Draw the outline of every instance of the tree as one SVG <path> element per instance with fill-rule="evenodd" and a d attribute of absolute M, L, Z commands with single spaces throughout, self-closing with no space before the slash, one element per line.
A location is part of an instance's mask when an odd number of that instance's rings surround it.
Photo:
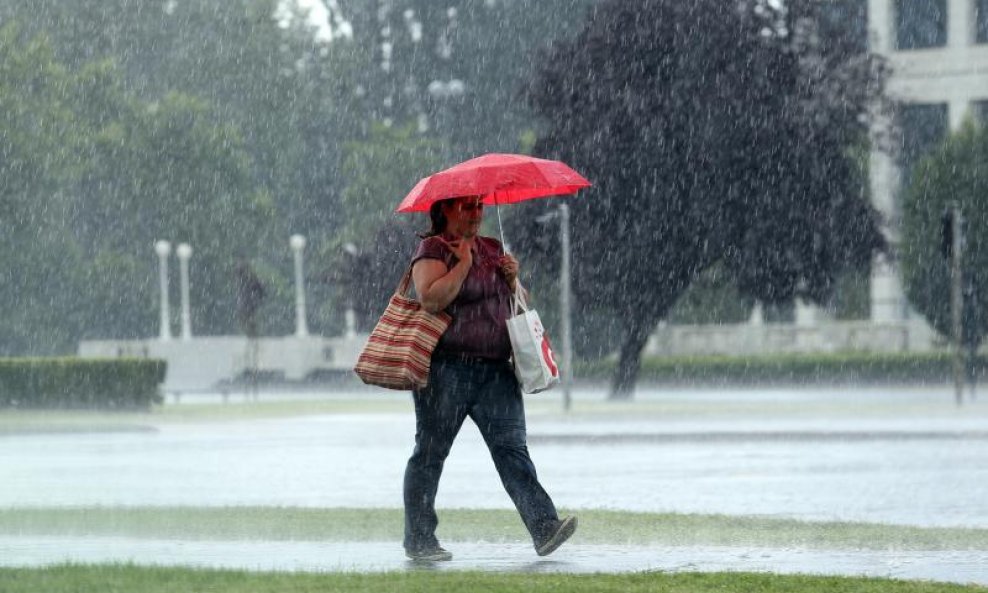
<path fill-rule="evenodd" d="M 962 259 L 963 295 L 962 341 L 969 351 L 976 350 L 988 331 L 988 171 L 984 168 L 988 158 L 988 130 L 968 120 L 915 166 L 912 177 L 903 194 L 900 258 L 903 283 L 909 301 L 942 336 L 951 336 L 951 260 L 943 253 L 941 217 L 953 202 L 964 212 L 964 247 Z"/>
<path fill-rule="evenodd" d="M 157 237 L 190 242 L 195 249 L 192 272 L 193 304 L 199 328 L 206 331 L 232 329 L 234 285 L 227 270 L 238 251 L 256 252 L 255 241 L 269 242 L 272 222 L 270 197 L 249 182 L 249 160 L 238 132 L 231 126 L 217 124 L 205 102 L 174 92 L 150 103 L 124 92 L 118 70 L 109 62 L 92 63 L 71 71 L 58 62 L 44 37 L 24 38 L 14 26 L 0 29 L 0 130 L 0 174 L 0 235 L 3 271 L 11 280 L 0 284 L 0 296 L 9 308 L 0 323 L 0 351 L 7 353 L 45 353 L 73 351 L 80 337 L 139 337 L 154 327 L 156 301 L 152 244 Z"/>
<path fill-rule="evenodd" d="M 373 121 L 391 121 L 400 126 L 414 122 L 423 133 L 448 143 L 443 160 L 449 165 L 486 152 L 516 152 L 521 134 L 532 126 L 532 116 L 519 96 L 519 81 L 526 79 L 537 49 L 547 47 L 552 40 L 578 30 L 582 9 L 595 0 L 550 0 L 534 1 L 451 0 L 440 3 L 429 0 L 338 0 L 341 15 L 352 23 L 355 43 L 368 64 L 358 72 L 365 111 Z M 455 80 L 463 83 L 458 92 L 450 93 L 442 86 L 430 93 L 430 84 L 446 85 Z"/>
<path fill-rule="evenodd" d="M 50 236 L 80 238 L 79 257 L 100 269 L 67 265 L 87 288 L 75 293 L 88 335 L 130 337 L 146 333 L 153 322 L 155 283 L 132 280 L 136 271 L 154 272 L 144 232 L 158 223 L 156 234 L 175 239 L 188 234 L 191 225 L 168 216 L 152 221 L 154 211 L 216 213 L 223 199 L 192 178 L 183 178 L 182 168 L 188 165 L 193 178 L 212 165 L 243 167 L 230 190 L 238 209 L 225 211 L 234 218 L 203 217 L 195 224 L 214 227 L 212 234 L 197 230 L 196 237 L 225 237 L 228 230 L 239 232 L 229 241 L 230 254 L 252 258 L 271 291 L 262 318 L 267 332 L 292 326 L 291 256 L 286 239 L 293 232 L 305 233 L 313 246 L 333 237 L 343 221 L 339 208 L 341 142 L 360 129 L 351 115 L 353 52 L 347 43 L 324 44 L 316 41 L 301 19 L 283 30 L 273 16 L 276 0 L 195 0 L 149 4 L 132 0 L 40 0 L 33 2 L 18 0 L 0 6 L 0 17 L 17 17 L 23 24 L 17 38 L 24 42 L 51 30 L 48 45 L 56 63 L 72 74 L 71 92 L 60 97 L 63 115 L 71 113 L 80 144 L 70 149 L 64 135 L 50 150 L 38 150 L 36 163 L 56 163 L 55 154 L 74 153 L 74 162 L 47 170 L 73 174 L 37 177 L 52 187 L 33 195 L 64 196 L 73 205 L 64 231 Z M 193 243 L 193 291 L 197 332 L 229 331 L 235 327 L 230 312 L 233 284 L 228 267 L 211 273 L 213 246 Z M 182 162 L 181 150 L 191 147 L 177 136 L 189 132 L 218 151 L 214 156 L 193 149 L 199 160 Z M 309 294 L 315 303 L 328 297 L 317 284 Z M 241 220 L 259 215 L 257 226 L 241 226 Z M 79 339 L 79 325 L 64 329 L 67 334 Z M 53 242 L 48 246 L 55 253 L 72 251 Z M 135 224 L 106 225 L 118 216 Z M 191 194 L 200 190 L 211 194 L 200 198 Z M 39 64 L 36 72 L 52 72 Z M 322 330 L 317 317 L 312 329 Z M 40 112 L 40 102 L 28 112 Z"/>
<path fill-rule="evenodd" d="M 693 281 L 712 266 L 721 263 L 742 295 L 774 304 L 800 296 L 821 303 L 833 292 L 836 277 L 847 268 L 863 268 L 884 244 L 877 214 L 866 199 L 865 176 L 855 161 L 853 147 L 867 141 L 869 106 L 881 103 L 885 71 L 883 64 L 843 37 L 822 35 L 817 2 L 791 2 L 779 7 L 765 2 L 638 0 L 633 2 L 610 0 L 596 6 L 578 37 L 554 46 L 529 88 L 530 102 L 545 122 L 535 152 L 565 160 L 593 180 L 595 188 L 573 202 L 574 285 L 581 308 L 607 307 L 623 324 L 623 339 L 611 397 L 630 398 L 647 337 Z M 514 236 L 524 239 L 538 235 L 528 217 L 520 217 Z M 516 248 L 547 261 L 537 242 L 522 240 Z"/>
<path fill-rule="evenodd" d="M 0 354 L 44 352 L 52 345 L 63 346 L 78 328 L 78 318 L 73 318 L 72 302 L 79 289 L 76 272 L 81 268 L 78 245 L 71 231 L 72 193 L 66 189 L 72 173 L 78 169 L 78 128 L 70 105 L 78 80 L 55 60 L 49 44 L 42 38 L 26 38 L 16 26 L 8 24 L 0 28 L 0 263 L 0 302 L 4 303 L 5 313 L 0 319 Z"/>
<path fill-rule="evenodd" d="M 343 192 L 344 217 L 348 222 L 334 240 L 326 242 L 319 259 L 330 263 L 325 278 L 335 290 L 337 304 L 353 308 L 362 327 L 367 330 L 384 309 L 417 243 L 416 231 L 425 231 L 423 218 L 393 212 L 401 197 L 408 192 L 417 180 L 437 169 L 440 163 L 440 148 L 437 142 L 417 134 L 414 125 L 388 127 L 377 123 L 366 140 L 352 141 L 346 144 L 343 171 L 348 182 Z"/>
<path fill-rule="evenodd" d="M 88 337 L 141 337 L 154 327 L 155 300 L 154 267 L 151 246 L 156 238 L 189 243 L 195 251 L 190 272 L 191 303 L 198 333 L 223 335 L 236 329 L 236 286 L 230 271 L 238 255 L 258 253 L 259 247 L 273 241 L 273 204 L 268 193 L 254 188 L 249 176 L 249 159 L 238 131 L 231 126 L 218 126 L 212 123 L 208 106 L 200 100 L 175 92 L 150 105 L 131 100 L 119 119 L 95 130 L 84 149 L 90 156 L 77 184 L 84 199 L 77 202 L 74 231 L 94 263 L 86 294 L 95 324 L 84 333 Z"/>

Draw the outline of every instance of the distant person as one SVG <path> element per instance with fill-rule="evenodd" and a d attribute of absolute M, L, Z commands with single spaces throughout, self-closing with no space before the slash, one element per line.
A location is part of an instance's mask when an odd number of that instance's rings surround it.
<path fill-rule="evenodd" d="M 259 331 L 257 315 L 266 295 L 264 286 L 246 259 L 240 258 L 235 268 L 237 280 L 237 315 L 242 330 L 247 338 L 247 350 L 245 354 L 245 370 L 249 394 L 253 399 L 257 398 L 259 366 L 259 345 L 258 341 Z"/>
<path fill-rule="evenodd" d="M 237 264 L 235 270 L 237 278 L 237 293 L 238 301 L 237 306 L 238 320 L 242 330 L 248 338 L 256 338 L 258 334 L 257 314 L 266 295 L 265 289 L 263 284 L 254 271 L 251 265 L 244 259 L 240 259 Z"/>
<path fill-rule="evenodd" d="M 574 516 L 560 520 L 552 500 L 540 484 L 526 445 L 526 424 L 522 394 L 510 362 L 511 348 L 506 326 L 519 267 L 515 257 L 505 254 L 498 240 L 478 235 L 484 211 L 480 196 L 444 200 L 433 204 L 430 213 L 432 228 L 425 234 L 412 260 L 414 287 L 425 309 L 433 312 L 446 311 L 454 318 L 433 352 L 428 387 L 413 392 L 416 421 L 415 450 L 407 464 L 404 482 L 405 529 L 404 544 L 407 556 L 415 560 L 441 561 L 452 559 L 452 554 L 441 547 L 435 535 L 438 520 L 435 510 L 435 498 L 444 462 L 465 419 L 468 415 L 478 427 L 489 449 L 501 481 L 518 510 L 540 556 L 549 555 L 573 534 L 578 522 Z"/>

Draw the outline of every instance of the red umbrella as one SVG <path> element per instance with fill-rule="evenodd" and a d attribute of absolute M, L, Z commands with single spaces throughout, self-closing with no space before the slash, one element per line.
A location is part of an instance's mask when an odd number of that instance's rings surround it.
<path fill-rule="evenodd" d="M 521 155 L 496 153 L 474 158 L 420 180 L 398 206 L 397 212 L 427 212 L 433 203 L 448 198 L 477 195 L 484 196 L 483 203 L 490 205 L 508 204 L 534 198 L 555 195 L 572 194 L 591 185 L 585 178 L 562 162 Z"/>

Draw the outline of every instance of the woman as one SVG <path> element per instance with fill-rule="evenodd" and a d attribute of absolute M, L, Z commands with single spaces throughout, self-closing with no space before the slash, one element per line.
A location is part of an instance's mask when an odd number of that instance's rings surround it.
<path fill-rule="evenodd" d="M 527 449 L 524 409 L 521 393 L 510 362 L 511 348 L 506 326 L 519 267 L 516 258 L 505 254 L 498 240 L 478 235 L 484 212 L 481 196 L 448 199 L 433 204 L 430 213 L 432 228 L 424 237 L 412 259 L 412 277 L 418 297 L 426 310 L 433 312 L 446 311 L 454 318 L 433 352 L 428 387 L 413 392 L 416 417 L 416 446 L 406 468 L 404 487 L 406 556 L 416 560 L 450 560 L 453 555 L 441 547 L 435 535 L 437 520 L 434 503 L 443 464 L 465 418 L 469 416 L 478 427 L 490 451 L 500 478 L 531 536 L 538 554 L 544 556 L 554 551 L 574 533 L 577 523 L 575 516 L 560 520 L 552 501 L 539 482 Z"/>

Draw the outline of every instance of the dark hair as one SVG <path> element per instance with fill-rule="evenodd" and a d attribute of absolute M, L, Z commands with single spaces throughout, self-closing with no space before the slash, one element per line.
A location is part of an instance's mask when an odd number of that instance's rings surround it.
<path fill-rule="evenodd" d="M 430 208 L 429 213 L 431 224 L 431 228 L 426 232 L 418 235 L 421 239 L 425 239 L 434 236 L 440 235 L 446 230 L 447 220 L 442 210 L 443 201 L 441 200 L 433 203 Z"/>

